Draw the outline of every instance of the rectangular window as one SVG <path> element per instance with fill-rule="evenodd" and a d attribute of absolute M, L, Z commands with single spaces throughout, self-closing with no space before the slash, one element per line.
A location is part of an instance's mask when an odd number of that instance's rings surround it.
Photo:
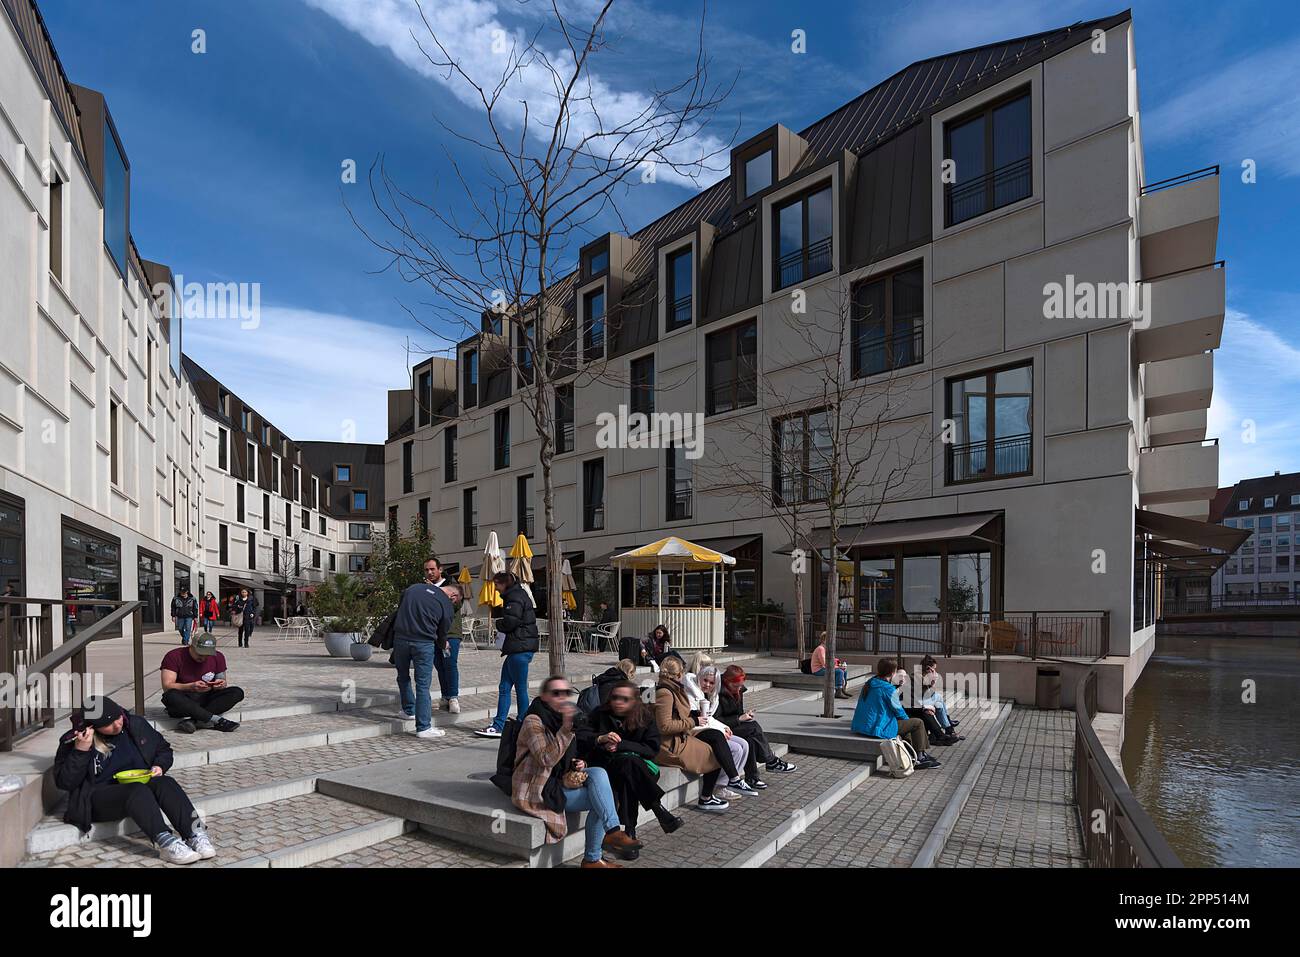
<path fill-rule="evenodd" d="M 462 353 L 462 408 L 474 408 L 478 402 L 478 354 L 476 350 L 470 350 Z"/>
<path fill-rule="evenodd" d="M 534 509 L 532 487 L 533 478 L 532 474 L 517 476 L 516 483 L 516 518 L 517 532 L 530 538 L 534 537 Z"/>
<path fill-rule="evenodd" d="M 313 476 L 311 485 L 312 491 L 311 501 L 310 504 L 312 508 L 320 508 L 319 479 Z"/>
<path fill-rule="evenodd" d="M 773 420 L 773 489 L 774 505 L 826 500 L 829 494 L 834 452 L 830 418 L 827 410 L 821 409 Z"/>
<path fill-rule="evenodd" d="M 417 426 L 427 426 L 431 420 L 432 386 L 432 374 L 430 369 L 419 373 L 417 384 Z"/>
<path fill-rule="evenodd" d="M 50 184 L 49 207 L 49 272 L 61 282 L 63 278 L 63 182 L 55 174 Z"/>
<path fill-rule="evenodd" d="M 706 412 L 711 415 L 755 405 L 757 400 L 756 321 L 751 320 L 709 336 L 706 340 Z"/>
<path fill-rule="evenodd" d="M 280 543 L 278 538 L 272 538 L 272 572 L 278 574 L 280 569 Z"/>
<path fill-rule="evenodd" d="M 693 472 L 691 460 L 686 457 L 686 449 L 680 446 L 671 446 L 666 451 L 666 469 L 665 474 L 666 496 L 666 519 L 672 521 L 688 519 L 692 517 L 693 496 Z"/>
<path fill-rule="evenodd" d="M 271 503 L 269 494 L 263 493 L 263 530 L 271 530 Z"/>
<path fill-rule="evenodd" d="M 301 510 L 300 523 L 300 528 L 304 531 L 310 531 L 310 514 L 309 510 L 305 508 Z"/>
<path fill-rule="evenodd" d="M 414 441 L 407 441 L 403 443 L 402 452 L 403 484 L 403 494 L 410 494 L 413 490 L 413 459 Z"/>
<path fill-rule="evenodd" d="M 335 465 L 335 483 L 348 483 L 351 481 L 350 476 L 350 465 Z"/>
<path fill-rule="evenodd" d="M 691 247 L 688 247 L 667 257 L 666 268 L 668 282 L 666 331 L 670 332 L 690 324 L 692 320 L 693 296 L 693 259 Z"/>
<path fill-rule="evenodd" d="M 596 531 L 603 530 L 605 526 L 604 479 L 604 459 L 594 459 L 583 462 L 583 526 L 585 531 Z"/>
<path fill-rule="evenodd" d="M 301 502 L 301 469 L 295 466 L 292 473 L 292 497 L 295 502 Z"/>
<path fill-rule="evenodd" d="M 457 426 L 449 426 L 444 432 L 444 481 L 449 483 L 457 480 Z"/>
<path fill-rule="evenodd" d="M 294 574 L 298 576 L 301 572 L 300 545 L 295 543 L 293 547 L 294 557 Z"/>
<path fill-rule="evenodd" d="M 429 514 L 430 498 L 421 498 L 418 503 L 418 509 L 417 513 L 420 526 L 421 529 L 427 532 L 429 527 Z"/>
<path fill-rule="evenodd" d="M 248 569 L 255 570 L 257 566 L 256 555 L 256 536 L 254 531 L 248 531 Z"/>
<path fill-rule="evenodd" d="M 1291 569 L 1291 556 L 1288 554 L 1276 555 L 1276 570 L 1279 572 L 1289 572 Z"/>
<path fill-rule="evenodd" d="M 220 524 L 218 530 L 218 542 L 219 564 L 223 566 L 228 566 L 228 526 L 224 524 Z"/>
<path fill-rule="evenodd" d="M 947 416 L 956 426 L 953 442 L 946 445 L 947 482 L 956 483 L 1030 474 L 1032 467 L 1032 365 L 1025 364 L 947 381 Z"/>
<path fill-rule="evenodd" d="M 336 572 L 336 555 L 332 551 L 328 556 L 328 566 L 330 572 Z"/>
<path fill-rule="evenodd" d="M 253 414 L 250 409 L 244 408 L 241 414 L 241 427 L 246 434 L 253 431 Z"/>
<path fill-rule="evenodd" d="M 368 492 L 365 490 L 355 490 L 352 494 L 352 510 L 355 512 L 363 512 L 368 510 Z"/>
<path fill-rule="evenodd" d="M 832 192 L 830 185 L 824 185 L 780 206 L 775 209 L 774 278 L 776 289 L 785 288 L 830 271 L 832 267 L 833 225 Z"/>
<path fill-rule="evenodd" d="M 371 525 L 367 523 L 348 523 L 348 539 L 354 541 L 370 540 L 371 536 Z"/>
<path fill-rule="evenodd" d="M 350 554 L 348 557 L 348 568 L 349 572 L 356 573 L 364 572 L 367 568 L 367 555 Z"/>
<path fill-rule="evenodd" d="M 317 569 L 321 568 L 321 552 L 319 548 L 312 548 L 312 567 Z"/>
<path fill-rule="evenodd" d="M 478 518 L 475 488 L 468 488 L 463 491 L 463 545 L 467 547 L 478 545 Z"/>
<path fill-rule="evenodd" d="M 245 522 L 245 485 L 241 483 L 236 486 L 236 512 L 237 521 L 241 523 Z"/>
<path fill-rule="evenodd" d="M 587 263 L 586 278 L 590 279 L 607 271 L 609 266 L 609 254 L 607 246 L 603 248 L 589 252 L 587 258 Z"/>
<path fill-rule="evenodd" d="M 746 160 L 743 167 L 744 187 L 742 196 L 746 199 L 771 186 L 773 179 L 773 150 L 768 149 Z"/>
<path fill-rule="evenodd" d="M 953 181 L 945 185 L 945 223 L 951 226 L 1028 197 L 1032 192 L 1031 122 L 1030 95 L 1026 90 L 1012 98 L 991 104 L 975 113 L 946 124 L 944 135 L 944 157 L 952 163 Z"/>
<path fill-rule="evenodd" d="M 327 519 L 323 516 L 318 516 L 318 528 L 319 534 L 323 536 L 328 534 L 327 529 Z"/>
<path fill-rule="evenodd" d="M 923 270 L 919 263 L 891 275 L 854 284 L 852 291 L 851 348 L 852 378 L 858 378 L 919 363 L 923 357 Z"/>
<path fill-rule="evenodd" d="M 388 530 L 390 534 L 397 534 L 399 525 L 399 514 L 397 505 L 391 505 L 387 511 L 387 520 Z"/>
<path fill-rule="evenodd" d="M 1275 497 L 1269 496 L 1264 498 L 1264 508 L 1270 508 L 1274 507 L 1275 501 Z"/>
<path fill-rule="evenodd" d="M 263 444 L 269 446 L 271 442 L 271 427 L 267 424 L 263 423 L 261 430 L 261 440 Z"/>
<path fill-rule="evenodd" d="M 285 530 L 286 536 L 292 535 L 292 504 L 289 502 L 285 502 Z"/>
<path fill-rule="evenodd" d="M 152 337 L 146 337 L 146 373 L 145 388 L 147 404 L 151 409 L 154 403 L 154 368 L 156 344 Z"/>
<path fill-rule="evenodd" d="M 282 461 L 279 456 L 272 455 L 272 466 L 271 485 L 272 491 L 278 495 L 280 493 L 281 481 Z"/>
<path fill-rule="evenodd" d="M 588 361 L 604 357 L 605 348 L 605 294 L 603 289 L 597 289 L 587 294 L 583 300 L 583 329 L 584 359 Z"/>
<path fill-rule="evenodd" d="M 218 462 L 218 468 L 223 471 L 229 471 L 229 466 L 228 433 L 224 428 L 218 428 L 218 440 L 217 444 Z"/>
<path fill-rule="evenodd" d="M 653 354 L 634 360 L 630 364 L 630 412 L 635 413 L 639 412 L 648 416 L 654 412 L 655 363 Z"/>
<path fill-rule="evenodd" d="M 247 478 L 250 483 L 256 484 L 258 480 L 257 474 L 258 450 L 256 444 L 250 441 L 246 443 L 247 469 Z"/>
<path fill-rule="evenodd" d="M 509 467 L 510 461 L 510 429 L 509 408 L 496 411 L 494 415 L 494 468 L 499 470 Z"/>
<path fill-rule="evenodd" d="M 120 441 L 119 404 L 115 402 L 110 402 L 109 409 L 109 440 L 110 462 L 110 479 L 112 484 L 120 487 L 122 479 L 120 465 Z"/>
<path fill-rule="evenodd" d="M 123 278 L 128 275 L 129 222 L 128 197 L 128 169 L 122 150 L 112 126 L 106 118 L 103 138 L 104 146 L 103 222 L 104 226 L 104 243 Z"/>
<path fill-rule="evenodd" d="M 574 418 L 575 412 L 573 383 L 556 386 L 555 398 L 556 442 L 556 454 L 574 451 L 575 443 L 575 433 Z"/>
<path fill-rule="evenodd" d="M 534 327 L 531 322 L 517 328 L 518 342 L 516 348 L 516 362 L 521 383 L 530 384 L 533 380 L 533 357 L 535 349 L 534 332 Z"/>
<path fill-rule="evenodd" d="M 1246 511 L 1249 506 L 1249 499 L 1245 499 L 1238 502 L 1239 511 Z M 1292 504 L 1297 504 L 1293 499 Z"/>

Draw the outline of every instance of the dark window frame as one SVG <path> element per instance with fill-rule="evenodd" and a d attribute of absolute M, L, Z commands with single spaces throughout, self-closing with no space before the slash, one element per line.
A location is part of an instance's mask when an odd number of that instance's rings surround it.
<path fill-rule="evenodd" d="M 631 360 L 629 364 L 629 413 L 639 413 L 649 416 L 655 412 L 655 356 L 653 352 Z M 645 375 L 647 368 L 649 375 Z"/>
<path fill-rule="evenodd" d="M 959 219 L 953 220 L 953 191 L 979 181 L 971 180 L 966 183 L 945 183 L 943 193 L 944 227 L 951 228 L 1033 197 L 1034 181 L 1033 161 L 1034 153 L 1033 139 L 1034 117 L 1032 87 L 1022 86 L 985 104 L 944 122 L 942 134 L 943 159 L 951 159 L 951 132 L 979 118 L 984 122 L 984 172 L 982 176 L 985 205 L 983 209 Z M 995 111 L 1021 99 L 1028 99 L 1029 131 L 1029 155 L 1023 159 L 1014 161 L 1002 169 L 994 168 L 994 150 L 993 115 Z M 1028 175 L 1028 184 L 1025 194 L 1000 204 L 996 203 L 997 175 L 1010 168 L 1012 172 L 1004 175 Z M 1023 171 L 1011 168 L 1026 166 Z"/>
<path fill-rule="evenodd" d="M 983 440 L 985 461 L 993 471 L 959 479 L 954 478 L 953 468 L 958 450 L 974 446 L 981 443 L 967 442 L 959 446 L 953 443 L 945 444 L 944 485 L 963 485 L 1031 476 L 1034 470 L 1034 364 L 1032 359 L 1023 359 L 984 369 L 976 369 L 968 373 L 949 376 L 944 381 L 945 419 L 955 421 L 952 406 L 952 387 L 954 383 L 984 376 L 986 381 L 985 436 Z M 1030 375 L 1028 433 L 999 438 L 996 429 L 996 377 L 999 372 L 1028 368 Z M 1025 456 L 1026 468 L 1020 471 L 996 473 L 996 451 L 998 442 L 1027 437 L 1028 446 Z"/>
<path fill-rule="evenodd" d="M 923 261 L 915 261 L 884 273 L 855 281 L 851 286 L 850 297 L 851 310 L 850 337 L 851 378 L 858 379 L 924 363 L 924 295 L 925 289 Z M 883 284 L 884 298 L 883 337 L 880 344 L 884 364 L 878 368 L 863 368 L 859 339 L 872 324 L 858 314 L 861 307 L 859 293 L 878 283 Z M 901 275 L 917 270 L 921 278 L 922 312 L 914 321 L 914 328 L 905 336 L 900 336 L 893 327 L 897 317 L 894 302 L 894 283 Z M 907 340 L 905 348 L 900 348 L 902 340 Z"/>
<path fill-rule="evenodd" d="M 471 487 L 462 490 L 462 535 L 464 547 L 473 547 L 478 545 L 478 526 L 477 487 Z"/>
<path fill-rule="evenodd" d="M 808 409 L 771 419 L 772 439 L 772 500 L 774 506 L 779 507 L 788 504 L 807 504 L 824 502 L 828 499 L 831 464 L 826 465 L 823 469 L 815 471 L 812 466 L 814 444 L 811 439 L 813 431 L 810 426 L 812 417 L 832 411 L 828 405 Z M 799 432 L 801 441 L 799 470 L 794 475 L 798 480 L 798 499 L 789 498 L 785 482 L 783 432 L 786 424 L 798 420 L 802 423 Z M 823 484 L 819 486 L 817 471 L 823 471 L 827 473 L 822 479 Z M 831 455 L 836 453 L 832 444 Z"/>
<path fill-rule="evenodd" d="M 417 427 L 424 427 L 430 423 L 432 416 L 432 369 L 426 369 L 417 374 L 416 399 Z"/>
<path fill-rule="evenodd" d="M 736 157 L 736 170 L 739 181 L 739 188 L 736 199 L 740 203 L 745 203 L 773 187 L 777 184 L 777 148 L 773 139 L 766 138 L 738 153 Z M 765 154 L 769 155 L 769 178 L 767 184 L 756 189 L 750 189 L 748 165 Z"/>
<path fill-rule="evenodd" d="M 685 479 L 684 494 L 682 487 L 683 481 L 677 476 L 677 452 L 685 459 L 685 450 L 683 446 L 670 444 L 665 450 L 665 521 L 684 521 L 693 518 L 693 470 L 690 477 Z"/>
<path fill-rule="evenodd" d="M 555 442 L 557 455 L 573 452 L 576 446 L 576 390 L 572 382 L 555 386 L 555 416 L 556 428 Z"/>
<path fill-rule="evenodd" d="M 772 204 L 771 222 L 772 274 L 773 292 L 795 286 L 834 272 L 835 268 L 835 202 L 834 181 L 824 180 L 805 188 L 787 198 Z M 787 282 L 782 282 L 782 258 L 780 250 L 780 220 L 781 212 L 797 204 L 802 205 L 801 218 L 802 243 L 798 251 L 800 271 L 799 276 Z M 823 192 L 830 193 L 831 213 L 831 232 L 829 236 L 809 244 L 809 213 L 811 206 L 810 199 Z M 815 272 L 810 271 L 824 254 L 826 267 Z M 787 254 L 788 259 L 795 254 Z"/>
<path fill-rule="evenodd" d="M 451 425 L 444 430 L 443 437 L 443 458 L 444 484 L 457 481 L 458 464 L 457 457 L 457 426 Z"/>
<path fill-rule="evenodd" d="M 493 455 L 494 471 L 508 468 L 510 464 L 510 419 L 509 406 L 495 411 L 493 417 Z"/>
<path fill-rule="evenodd" d="M 666 295 L 665 334 L 690 326 L 694 320 L 694 249 L 691 243 L 665 254 L 665 283 Z M 689 287 L 683 296 L 677 288 L 675 264 L 683 258 L 689 259 Z M 685 318 L 680 317 L 684 310 Z"/>
<path fill-rule="evenodd" d="M 606 287 L 602 284 L 587 291 L 582 294 L 582 323 L 583 361 L 588 362 L 606 358 L 607 334 L 608 300 Z M 602 309 L 599 319 L 599 339 L 593 334 L 593 311 L 592 304 L 598 297 L 601 301 Z"/>
<path fill-rule="evenodd" d="M 477 408 L 479 398 L 481 371 L 479 367 L 479 354 L 477 349 L 467 349 L 461 353 L 461 360 L 464 364 L 461 373 L 461 383 L 462 391 L 461 400 L 462 408 Z"/>
<path fill-rule="evenodd" d="M 582 473 L 583 531 L 603 531 L 605 527 L 605 463 L 602 457 L 585 460 L 582 464 Z M 596 466 L 599 466 L 601 493 L 600 501 L 596 502 L 591 499 L 592 482 L 591 477 Z"/>
<path fill-rule="evenodd" d="M 351 493 L 350 504 L 352 512 L 368 512 L 368 489 L 354 489 Z M 358 507 L 357 498 L 359 494 L 362 498 L 363 504 Z"/>
<path fill-rule="evenodd" d="M 705 342 L 705 371 L 706 415 L 710 416 L 726 414 L 757 405 L 758 375 L 757 318 L 751 318 L 707 335 Z M 714 360 L 711 354 L 715 342 L 721 342 L 724 337 L 729 338 L 735 370 L 729 382 L 730 407 L 719 410 L 715 395 L 722 385 L 714 381 Z M 749 370 L 753 380 L 752 394 L 747 402 L 741 403 L 742 390 L 740 386 L 743 381 L 740 368 L 741 357 L 740 346 L 747 330 L 752 327 L 753 331 L 754 350 Z"/>
<path fill-rule="evenodd" d="M 402 468 L 403 494 L 409 494 L 413 492 L 413 472 L 414 440 L 408 440 L 403 443 L 402 450 Z"/>
<path fill-rule="evenodd" d="M 583 276 L 587 281 L 609 273 L 609 259 L 610 249 L 607 241 L 583 252 Z M 594 268 L 597 259 L 604 255 L 604 262 L 600 269 Z"/>
<path fill-rule="evenodd" d="M 532 538 L 535 533 L 535 507 L 532 503 L 532 483 L 535 475 L 530 472 L 516 477 L 516 519 L 517 533 Z"/>

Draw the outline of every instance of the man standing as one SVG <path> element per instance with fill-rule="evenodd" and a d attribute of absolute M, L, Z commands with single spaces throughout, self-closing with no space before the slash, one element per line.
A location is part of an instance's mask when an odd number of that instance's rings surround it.
<path fill-rule="evenodd" d="M 188 647 L 172 649 L 163 659 L 161 665 L 162 704 L 170 716 L 182 719 L 175 730 L 189 735 L 199 728 L 231 732 L 240 725 L 221 716 L 244 699 L 243 689 L 227 685 L 226 662 L 223 655 L 217 651 L 215 637 L 205 633 L 195 637 Z"/>
<path fill-rule="evenodd" d="M 461 588 L 453 582 L 437 587 L 427 581 L 409 587 L 403 592 L 394 623 L 392 661 L 397 670 L 397 681 L 403 714 L 416 719 L 416 737 L 434 738 L 443 736 L 446 732 L 432 726 L 431 684 L 436 658 L 450 655 L 448 633 L 455 615 L 455 605 L 461 601 Z M 413 697 L 410 673 L 413 665 L 415 674 L 415 693 Z M 426 563 L 426 578 L 429 573 Z"/>
<path fill-rule="evenodd" d="M 247 648 L 253 631 L 259 606 L 255 596 L 246 588 L 241 588 L 239 595 L 233 606 L 232 620 L 238 631 L 239 647 Z"/>
<path fill-rule="evenodd" d="M 170 608 L 170 615 L 181 637 L 181 646 L 189 645 L 194 622 L 198 615 L 198 604 L 196 599 L 190 594 L 187 586 L 182 585 L 177 595 L 172 600 Z"/>
<path fill-rule="evenodd" d="M 454 629 L 450 629 L 446 637 L 446 645 L 444 650 L 434 655 L 434 667 L 438 677 L 441 697 L 440 709 L 455 713 L 461 713 L 458 699 L 459 689 L 458 656 L 462 638 Z M 442 572 L 439 560 L 435 557 L 431 557 L 424 563 L 425 583 L 440 588 L 445 587 L 448 583 Z"/>

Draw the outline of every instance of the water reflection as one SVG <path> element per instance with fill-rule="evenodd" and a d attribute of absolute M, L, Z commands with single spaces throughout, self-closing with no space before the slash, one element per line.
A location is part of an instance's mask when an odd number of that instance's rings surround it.
<path fill-rule="evenodd" d="M 1300 866 L 1300 722 L 1296 721 L 1295 704 L 1300 685 L 1300 639 L 1205 638 L 1160 638 L 1156 652 L 1128 697 L 1123 770 L 1135 794 L 1187 866 Z M 1246 703 L 1247 682 L 1253 683 L 1254 703 Z"/>

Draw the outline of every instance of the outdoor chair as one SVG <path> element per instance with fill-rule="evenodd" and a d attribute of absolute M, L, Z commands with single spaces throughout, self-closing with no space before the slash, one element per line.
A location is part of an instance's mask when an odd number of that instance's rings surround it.
<path fill-rule="evenodd" d="M 608 647 L 616 649 L 621 622 L 613 622 L 606 624 L 598 624 L 592 630 L 593 650 L 599 652 Z"/>
<path fill-rule="evenodd" d="M 1038 629 L 1038 650 L 1040 654 L 1050 654 L 1067 655 L 1078 651 L 1082 636 L 1083 628 L 1083 621 L 1068 621 L 1055 626 L 1051 629 Z"/>
<path fill-rule="evenodd" d="M 989 641 L 992 652 L 1014 654 L 1018 652 L 1022 636 L 1021 630 L 1011 623 L 1004 621 L 995 621 L 989 624 L 990 634 Z"/>

